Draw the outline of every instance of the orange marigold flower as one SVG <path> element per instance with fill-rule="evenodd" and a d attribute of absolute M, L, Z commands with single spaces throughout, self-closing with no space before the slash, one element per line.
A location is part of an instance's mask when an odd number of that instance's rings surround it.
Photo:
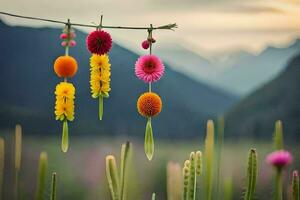
<path fill-rule="evenodd" d="M 160 97 L 156 93 L 150 92 L 146 92 L 139 97 L 137 103 L 137 107 L 138 111 L 142 116 L 147 117 L 152 117 L 157 115 L 161 112 L 162 108 L 162 102 Z"/>
<path fill-rule="evenodd" d="M 54 66 L 54 70 L 58 77 L 72 77 L 76 74 L 78 66 L 77 67 L 77 62 L 74 57 L 68 56 L 59 56 L 55 61 Z"/>

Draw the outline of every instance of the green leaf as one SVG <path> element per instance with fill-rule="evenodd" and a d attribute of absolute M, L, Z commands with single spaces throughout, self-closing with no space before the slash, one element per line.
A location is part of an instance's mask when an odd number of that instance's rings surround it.
<path fill-rule="evenodd" d="M 99 97 L 99 120 L 102 120 L 103 114 L 103 97 L 101 94 Z"/>
<path fill-rule="evenodd" d="M 120 182 L 121 190 L 120 192 L 121 196 L 121 200 L 126 200 L 126 193 L 127 193 L 126 189 L 127 175 L 128 171 L 128 167 L 131 151 L 131 143 L 129 142 L 124 143 L 126 144 L 122 144 L 121 151 L 121 161 L 120 178 Z"/>
<path fill-rule="evenodd" d="M 106 174 L 109 186 L 111 192 L 112 200 L 120 200 L 120 186 L 118 173 L 116 161 L 114 156 L 112 155 L 108 155 L 106 158 Z"/>
<path fill-rule="evenodd" d="M 153 157 L 154 151 L 154 143 L 152 127 L 151 122 L 151 118 L 148 118 L 147 124 L 146 125 L 145 138 L 144 147 L 145 153 L 149 161 L 151 161 Z"/>
<path fill-rule="evenodd" d="M 66 153 L 68 150 L 69 143 L 68 128 L 68 123 L 66 119 L 63 123 L 62 139 L 61 148 L 64 153 Z"/>

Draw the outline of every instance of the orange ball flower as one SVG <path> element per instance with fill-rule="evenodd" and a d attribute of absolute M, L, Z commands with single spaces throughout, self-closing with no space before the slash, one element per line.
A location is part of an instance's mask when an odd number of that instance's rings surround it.
<path fill-rule="evenodd" d="M 143 94 L 138 98 L 137 105 L 138 111 L 142 116 L 147 117 L 152 117 L 157 115 L 161 112 L 162 108 L 162 102 L 160 96 L 155 93 L 151 92 L 147 92 Z"/>
<path fill-rule="evenodd" d="M 77 67 L 77 62 L 73 57 L 69 56 L 59 56 L 55 61 L 54 66 L 54 70 L 58 77 L 72 77 L 76 74 L 78 66 Z"/>

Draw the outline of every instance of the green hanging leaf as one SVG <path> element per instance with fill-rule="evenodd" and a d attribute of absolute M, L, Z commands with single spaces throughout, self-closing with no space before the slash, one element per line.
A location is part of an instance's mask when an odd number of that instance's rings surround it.
<path fill-rule="evenodd" d="M 63 123 L 62 139 L 61 147 L 63 152 L 66 153 L 68 150 L 69 143 L 68 128 L 68 123 L 66 119 Z"/>
<path fill-rule="evenodd" d="M 154 143 L 152 127 L 151 122 L 151 118 L 148 118 L 147 125 L 146 123 L 145 140 L 144 145 L 145 153 L 149 161 L 151 161 L 153 157 L 154 151 Z"/>
<path fill-rule="evenodd" d="M 103 114 L 103 97 L 101 94 L 99 97 L 99 120 L 102 120 Z"/>

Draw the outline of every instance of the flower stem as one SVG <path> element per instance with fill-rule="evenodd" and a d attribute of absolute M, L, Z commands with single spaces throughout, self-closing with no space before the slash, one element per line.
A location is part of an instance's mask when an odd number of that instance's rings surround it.
<path fill-rule="evenodd" d="M 67 120 L 64 120 L 63 124 L 62 139 L 61 147 L 63 152 L 66 153 L 68 150 L 69 143 L 68 132 L 68 124 Z"/>
<path fill-rule="evenodd" d="M 278 168 L 276 171 L 275 184 L 275 200 L 281 200 L 283 199 L 282 182 L 282 170 Z"/>
<path fill-rule="evenodd" d="M 103 97 L 101 94 L 99 97 L 99 120 L 102 120 L 103 116 Z"/>

